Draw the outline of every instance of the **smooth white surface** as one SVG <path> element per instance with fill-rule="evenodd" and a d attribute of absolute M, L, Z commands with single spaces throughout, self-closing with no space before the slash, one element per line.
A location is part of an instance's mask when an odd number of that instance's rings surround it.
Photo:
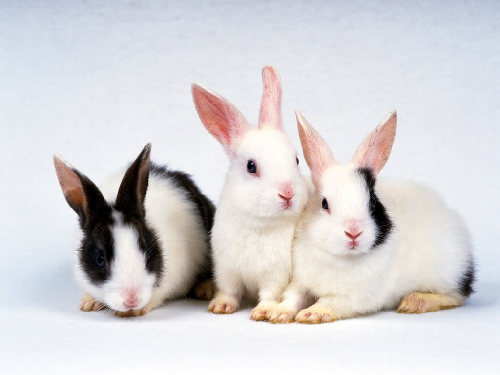
<path fill-rule="evenodd" d="M 498 373 L 500 333 L 499 176 L 500 155 L 499 96 L 500 3 L 496 1 L 468 2 L 442 1 L 255 2 L 251 4 L 205 1 L 158 4 L 147 2 L 2 2 L 0 6 L 0 197 L 0 373 L 150 373 L 229 372 L 325 370 L 330 372 L 451 373 Z M 257 121 L 261 89 L 260 69 L 267 64 L 276 65 L 282 77 L 284 125 L 299 147 L 293 109 L 300 109 L 332 147 L 337 158 L 345 161 L 368 132 L 393 108 L 398 110 L 399 127 L 393 152 L 382 175 L 410 179 L 434 185 L 450 204 L 463 214 L 472 232 L 478 266 L 477 292 L 464 308 L 416 316 L 399 315 L 391 312 L 321 326 L 274 325 L 249 321 L 249 307 L 231 316 L 216 316 L 205 312 L 206 304 L 198 301 L 176 301 L 139 319 L 119 320 L 107 312 L 83 313 L 78 310 L 80 294 L 72 277 L 72 231 L 77 218 L 63 199 L 52 165 L 52 153 L 59 153 L 96 182 L 135 157 L 149 140 L 153 142 L 152 159 L 188 171 L 215 201 L 220 193 L 227 162 L 221 147 L 201 126 L 190 97 L 190 84 L 195 80 L 220 93 L 237 105 L 251 122 Z"/>

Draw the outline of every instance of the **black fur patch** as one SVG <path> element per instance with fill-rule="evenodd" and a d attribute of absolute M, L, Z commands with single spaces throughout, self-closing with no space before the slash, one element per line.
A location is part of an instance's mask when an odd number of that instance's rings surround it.
<path fill-rule="evenodd" d="M 392 222 L 385 208 L 378 198 L 375 192 L 375 186 L 376 180 L 371 170 L 366 168 L 359 168 L 358 170 L 359 174 L 363 177 L 366 183 L 370 196 L 369 206 L 370 214 L 375 223 L 377 228 L 377 232 L 375 240 L 372 246 L 374 248 L 384 243 L 391 231 L 393 226 Z"/>
<path fill-rule="evenodd" d="M 150 171 L 156 175 L 170 180 L 176 183 L 176 185 L 187 193 L 187 196 L 197 207 L 205 229 L 208 234 L 211 230 L 213 225 L 215 212 L 215 207 L 211 200 L 200 191 L 190 175 L 183 172 L 169 170 L 164 165 L 163 167 L 150 163 Z"/>
<path fill-rule="evenodd" d="M 459 291 L 463 296 L 468 297 L 474 292 L 473 285 L 475 281 L 475 266 L 472 257 L 469 261 L 468 265 L 459 282 Z"/>
<path fill-rule="evenodd" d="M 193 202 L 197 208 L 205 230 L 207 243 L 210 244 L 210 234 L 214 221 L 215 207 L 209 198 L 202 193 L 193 180 L 190 175 L 183 172 L 169 170 L 164 166 L 160 166 L 150 163 L 150 172 L 156 175 L 174 182 L 178 187 L 186 192 L 187 198 Z M 212 259 L 210 245 L 209 246 L 210 254 L 207 254 L 208 265 L 199 276 L 198 280 L 206 279 L 212 275 Z"/>
<path fill-rule="evenodd" d="M 106 281 L 110 276 L 110 272 L 111 264 L 114 258 L 113 240 L 109 226 L 113 225 L 113 220 L 110 214 L 101 217 L 99 221 L 95 221 L 92 225 L 82 229 L 83 231 L 83 237 L 79 251 L 79 261 L 85 274 L 93 284 L 98 285 Z M 104 256 L 105 266 L 101 268 L 97 263 L 97 257 L 102 254 Z"/>
<path fill-rule="evenodd" d="M 77 171 L 75 171 L 80 178 L 86 199 L 88 203 L 87 209 L 79 211 L 79 221 L 83 234 L 83 238 L 79 250 L 79 261 L 82 268 L 89 281 L 97 285 L 102 283 L 108 279 L 110 275 L 110 265 L 114 257 L 113 244 L 113 239 L 110 231 L 110 227 L 114 222 L 111 212 L 111 208 L 106 202 L 100 191 L 91 180 Z M 97 259 L 99 255 L 103 255 L 105 262 L 104 267 L 100 267 L 97 263 Z"/>

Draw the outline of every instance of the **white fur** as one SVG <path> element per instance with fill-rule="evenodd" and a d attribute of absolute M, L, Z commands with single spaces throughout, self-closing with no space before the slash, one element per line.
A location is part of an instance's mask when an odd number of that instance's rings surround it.
<path fill-rule="evenodd" d="M 124 304 L 123 292 L 130 287 L 138 288 L 139 303 L 137 309 L 146 307 L 150 310 L 158 306 L 165 300 L 183 296 L 191 289 L 197 274 L 206 261 L 207 247 L 203 225 L 194 205 L 186 196 L 185 192 L 170 181 L 150 173 L 148 187 L 145 199 L 146 222 L 157 234 L 162 251 L 164 270 L 160 281 L 146 271 L 144 254 L 139 248 L 135 229 L 123 224 L 120 213 L 114 212 L 115 224 L 112 229 L 115 258 L 112 263 L 111 278 L 102 285 L 96 286 L 90 282 L 81 268 L 79 260 L 75 261 L 75 272 L 77 280 L 84 290 L 116 311 L 128 311 Z M 113 203 L 125 171 L 121 171 L 108 180 L 100 189 L 107 201 Z"/>
<path fill-rule="evenodd" d="M 436 193 L 430 189 L 411 183 L 398 183 L 380 180 L 376 185 L 376 193 L 388 212 L 394 226 L 392 232 L 383 244 L 373 249 L 369 248 L 375 239 L 375 226 L 368 212 L 368 193 L 363 180 L 356 171 L 356 165 L 333 165 L 322 175 L 320 184 L 315 195 L 310 201 L 297 231 L 297 236 L 294 246 L 294 270 L 293 281 L 280 305 L 280 310 L 295 314 L 303 305 L 307 294 L 317 300 L 317 305 L 326 307 L 333 311 L 336 318 L 345 318 L 396 307 L 403 297 L 412 292 L 433 292 L 451 296 L 460 302 L 464 299 L 458 292 L 459 281 L 471 260 L 471 246 L 468 231 L 458 214 L 447 207 Z M 344 234 L 345 221 L 355 219 L 359 221 L 363 232 L 360 237 L 359 246 L 353 250 L 349 248 L 348 240 Z M 330 214 L 321 208 L 323 197 L 327 198 L 330 208 Z"/>
<path fill-rule="evenodd" d="M 221 195 L 212 232 L 212 245 L 214 257 L 216 282 L 220 291 L 214 301 L 233 304 L 236 309 L 245 291 L 249 299 L 257 299 L 262 302 L 277 301 L 289 281 L 291 274 L 291 245 L 296 222 L 302 211 L 308 196 L 305 180 L 296 164 L 296 153 L 288 138 L 282 130 L 270 127 L 249 128 L 244 135 L 233 148 L 233 154 L 223 191 Z M 282 183 L 290 183 L 295 193 L 292 206 L 285 210 L 278 195 Z M 256 162 L 259 176 L 247 173 L 246 165 L 249 158 Z"/>

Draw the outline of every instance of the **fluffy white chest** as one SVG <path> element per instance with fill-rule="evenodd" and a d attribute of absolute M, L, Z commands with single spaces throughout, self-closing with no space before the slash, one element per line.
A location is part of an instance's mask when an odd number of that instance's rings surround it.
<path fill-rule="evenodd" d="M 265 283 L 276 283 L 286 285 L 290 277 L 291 271 L 291 247 L 294 230 L 293 222 L 288 225 L 252 227 L 235 217 L 231 217 L 231 213 L 220 210 L 216 215 L 215 223 L 212 233 L 212 239 L 215 262 L 216 272 L 228 272 L 233 274 L 238 281 L 243 283 L 247 292 L 251 297 L 255 297 L 259 290 L 263 288 Z"/>
<path fill-rule="evenodd" d="M 362 303 L 378 309 L 383 305 L 387 287 L 387 275 L 379 270 L 389 269 L 390 255 L 385 249 L 378 249 L 378 254 L 367 254 L 359 257 L 343 258 L 329 254 L 324 250 L 309 247 L 306 239 L 296 242 L 294 250 L 294 274 L 295 280 L 311 294 L 317 298 L 324 296 L 342 296 L 348 298 L 354 304 Z"/>

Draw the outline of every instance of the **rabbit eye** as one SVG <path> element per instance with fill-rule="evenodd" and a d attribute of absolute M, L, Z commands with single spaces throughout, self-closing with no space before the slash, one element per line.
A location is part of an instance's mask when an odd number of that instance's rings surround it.
<path fill-rule="evenodd" d="M 296 159 L 296 164 L 299 165 L 299 160 L 297 156 Z"/>
<path fill-rule="evenodd" d="M 328 203 L 326 199 L 327 198 L 323 198 L 322 203 L 322 208 L 328 211 L 329 208 Z"/>
<path fill-rule="evenodd" d="M 105 260 L 104 256 L 102 252 L 99 252 L 97 255 L 96 259 L 96 263 L 98 267 L 103 268 L 105 267 Z"/>
<path fill-rule="evenodd" d="M 254 161 L 252 160 L 248 160 L 247 165 L 247 171 L 252 174 L 256 173 L 257 171 L 256 165 Z"/>

